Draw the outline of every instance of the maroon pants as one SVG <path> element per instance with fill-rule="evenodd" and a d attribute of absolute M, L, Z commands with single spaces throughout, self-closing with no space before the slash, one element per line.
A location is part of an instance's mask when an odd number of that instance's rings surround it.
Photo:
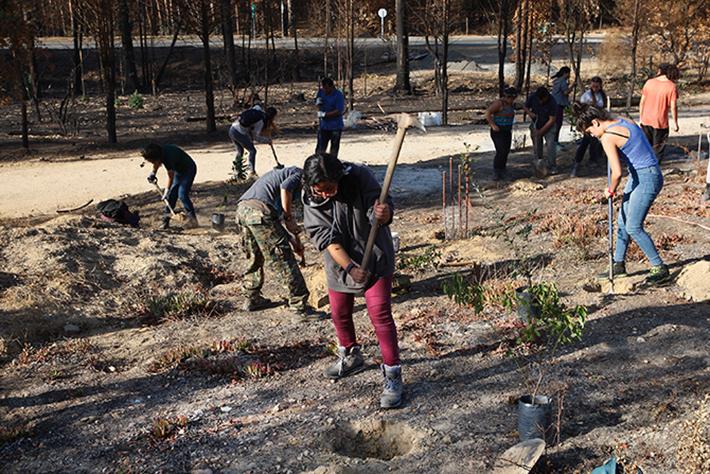
<path fill-rule="evenodd" d="M 391 310 L 391 297 L 392 275 L 378 279 L 374 285 L 367 290 L 364 295 L 369 316 L 375 329 L 384 363 L 389 366 L 399 365 L 400 363 L 396 329 Z M 329 289 L 329 297 L 332 319 L 340 346 L 348 349 L 357 344 L 353 320 L 354 294 L 340 292 Z"/>

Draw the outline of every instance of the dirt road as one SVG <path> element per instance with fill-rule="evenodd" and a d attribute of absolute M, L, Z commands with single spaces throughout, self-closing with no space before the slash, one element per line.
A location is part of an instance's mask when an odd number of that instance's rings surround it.
<path fill-rule="evenodd" d="M 142 161 L 136 149 L 133 153 L 119 152 L 109 155 L 90 157 L 81 161 L 63 162 L 31 161 L 0 166 L 0 219 L 52 213 L 57 209 L 81 205 L 93 198 L 93 202 L 151 190 L 145 179 L 149 170 L 138 166 Z M 478 152 L 491 151 L 492 145 L 486 126 L 478 125 L 430 129 L 426 135 L 416 132 L 410 133 L 405 141 L 400 158 L 401 163 L 415 163 L 465 151 L 464 142 L 479 147 Z M 367 131 L 346 132 L 342 140 L 340 158 L 373 165 L 385 163 L 389 155 L 393 134 Z M 233 147 L 228 142 L 217 146 L 196 144 L 185 148 L 199 165 L 196 183 L 224 180 L 229 176 L 234 155 Z M 300 165 L 313 150 L 315 137 L 284 138 L 275 141 L 275 148 L 280 161 L 286 165 Z M 680 136 L 694 136 L 696 144 L 701 123 L 707 122 L 708 113 L 706 109 L 695 109 L 680 121 L 681 132 L 672 134 L 669 140 L 672 144 Z M 257 145 L 257 172 L 262 174 L 273 168 L 274 162 L 268 145 Z M 516 126 L 515 135 L 526 135 L 526 123 Z M 569 130 L 566 126 L 561 137 L 563 142 L 570 140 Z M 162 171 L 159 176 L 163 185 L 165 176 Z M 706 151 L 708 145 L 704 140 Z"/>

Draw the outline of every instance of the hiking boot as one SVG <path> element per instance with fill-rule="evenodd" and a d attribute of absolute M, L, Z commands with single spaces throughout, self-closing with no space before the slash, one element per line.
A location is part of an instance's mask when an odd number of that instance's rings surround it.
<path fill-rule="evenodd" d="M 329 319 L 329 315 L 324 312 L 315 310 L 315 309 L 309 306 L 302 308 L 291 308 L 290 310 L 292 313 L 292 322 L 297 323 L 302 323 L 322 321 L 328 319 Z"/>
<path fill-rule="evenodd" d="M 655 284 L 662 284 L 668 282 L 671 278 L 671 276 L 667 265 L 661 264 L 662 265 L 653 266 L 650 270 L 650 274 L 646 280 L 648 283 Z"/>
<path fill-rule="evenodd" d="M 273 302 L 269 299 L 265 298 L 259 294 L 255 294 L 248 297 L 244 304 L 242 309 L 245 311 L 254 311 L 258 310 L 265 309 L 272 306 Z"/>
<path fill-rule="evenodd" d="M 170 220 L 172 219 L 168 216 L 164 216 L 158 229 L 165 230 L 169 229 L 170 225 Z"/>
<path fill-rule="evenodd" d="M 189 214 L 186 218 L 183 227 L 186 229 L 191 229 L 199 227 L 199 224 L 195 215 L 193 214 Z"/>
<path fill-rule="evenodd" d="M 706 185 L 706 188 L 703 194 L 702 195 L 702 201 L 706 202 L 710 201 L 710 183 Z"/>
<path fill-rule="evenodd" d="M 338 347 L 338 361 L 326 368 L 324 373 L 326 377 L 333 379 L 338 379 L 355 374 L 365 369 L 364 361 L 359 344 L 347 349 L 341 346 Z"/>
<path fill-rule="evenodd" d="M 380 400 L 380 406 L 385 409 L 396 408 L 401 405 L 403 393 L 403 384 L 401 374 L 401 366 L 388 366 L 384 364 L 381 367 L 384 378 L 383 391 Z"/>

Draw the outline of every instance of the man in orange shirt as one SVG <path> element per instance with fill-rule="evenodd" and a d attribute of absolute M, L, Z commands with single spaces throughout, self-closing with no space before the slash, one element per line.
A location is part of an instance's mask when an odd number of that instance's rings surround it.
<path fill-rule="evenodd" d="M 680 75 L 677 67 L 669 64 L 660 64 L 658 76 L 648 80 L 644 85 L 639 107 L 641 127 L 648 140 L 652 145 L 659 161 L 662 159 L 664 146 L 669 134 L 669 126 L 668 113 L 670 108 L 674 123 L 674 133 L 679 131 L 677 112 L 677 88 L 675 83 Z"/>

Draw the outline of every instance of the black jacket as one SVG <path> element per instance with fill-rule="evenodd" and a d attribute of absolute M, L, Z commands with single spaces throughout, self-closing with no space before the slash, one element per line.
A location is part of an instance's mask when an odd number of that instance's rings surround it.
<path fill-rule="evenodd" d="M 338 243 L 342 246 L 354 262 L 359 264 L 362 260 L 371 226 L 374 222 L 373 205 L 379 197 L 382 188 L 366 165 L 345 163 L 346 173 L 338 183 L 338 193 L 323 204 L 316 204 L 304 189 L 304 226 L 307 234 L 318 250 L 323 253 L 328 287 L 336 291 L 347 293 L 357 293 L 363 290 L 363 285 L 356 283 L 332 258 L 326 249 L 331 244 Z M 394 250 L 389 225 L 383 225 L 378 229 L 369 270 L 376 279 L 394 274 Z M 394 206 L 391 198 L 388 194 L 387 202 L 394 212 Z"/>

